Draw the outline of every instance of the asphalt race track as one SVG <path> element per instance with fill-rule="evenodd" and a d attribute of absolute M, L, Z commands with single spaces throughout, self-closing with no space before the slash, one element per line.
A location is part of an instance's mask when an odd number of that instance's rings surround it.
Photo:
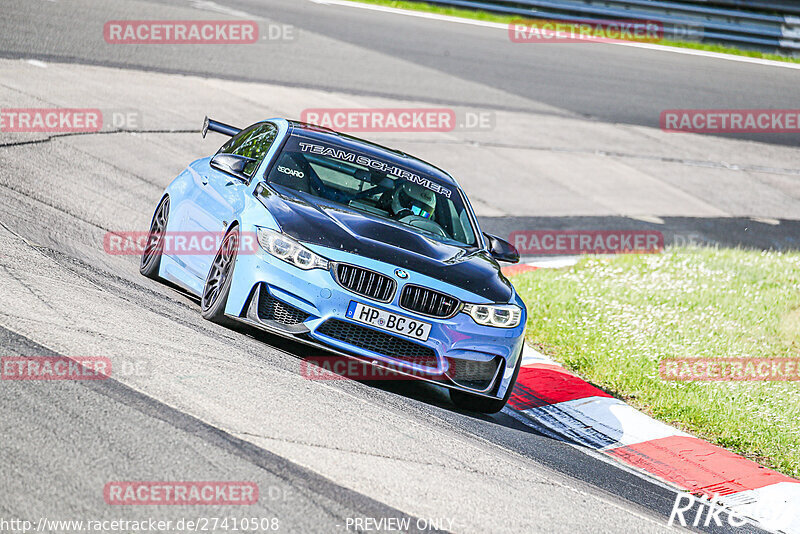
<path fill-rule="evenodd" d="M 74 107 L 103 109 L 104 117 L 134 117 L 91 134 L 0 133 L 0 344 L 3 356 L 106 356 L 119 369 L 110 380 L 73 382 L 0 382 L 0 532 L 5 520 L 194 520 L 201 518 L 278 518 L 280 532 L 382 531 L 373 520 L 409 521 L 412 531 L 591 533 L 665 532 L 676 491 L 524 425 L 505 413 L 483 417 L 457 410 L 439 388 L 418 383 L 304 379 L 300 359 L 314 355 L 310 349 L 248 329 L 229 330 L 202 320 L 196 300 L 138 275 L 138 256 L 106 254 L 102 241 L 108 232 L 146 229 L 164 187 L 185 165 L 218 149 L 223 137 L 198 134 L 204 114 L 240 126 L 273 116 L 299 118 L 304 108 L 450 106 L 459 117 L 490 116 L 491 127 L 440 133 L 361 134 L 418 155 L 453 172 L 469 194 L 486 230 L 505 236 L 517 228 L 657 228 L 673 241 L 690 239 L 763 248 L 797 248 L 800 237 L 800 138 L 786 134 L 699 135 L 662 132 L 657 126 L 660 110 L 674 108 L 792 108 L 800 95 L 800 70 L 619 45 L 511 45 L 502 30 L 305 0 L 258 1 L 6 0 L 0 6 L 0 108 Z M 294 37 L 248 45 L 109 45 L 102 39 L 105 21 L 127 19 L 225 19 L 254 18 L 262 28 L 290 25 Z M 102 490 L 111 481 L 251 481 L 260 487 L 259 503 L 249 506 L 114 506 L 106 503 Z M 45 532 L 76 531 L 50 526 Z"/>

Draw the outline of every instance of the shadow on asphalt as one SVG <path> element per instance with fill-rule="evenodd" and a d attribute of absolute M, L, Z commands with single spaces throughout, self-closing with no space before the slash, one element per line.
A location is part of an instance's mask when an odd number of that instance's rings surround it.
<path fill-rule="evenodd" d="M 677 492 L 663 485 L 653 483 L 648 477 L 642 477 L 630 470 L 620 469 L 616 464 L 592 455 L 586 455 L 579 450 L 588 451 L 584 442 L 541 432 L 503 412 L 487 415 L 461 410 L 451 403 L 444 387 L 413 379 L 409 380 L 382 380 L 358 381 L 370 387 L 419 402 L 433 408 L 435 416 L 477 436 L 534 460 L 571 478 L 583 481 L 603 492 L 609 499 L 622 499 L 638 506 L 641 513 L 666 526 Z M 335 354 L 293 340 L 274 335 L 243 325 L 236 325 L 231 329 L 292 355 L 299 360 Z M 766 532 L 750 524 L 734 529 L 725 524 L 721 527 L 712 524 L 689 527 L 690 531 L 714 534 L 732 533 L 741 534 L 761 534 Z M 690 518 L 703 514 L 702 504 L 698 502 L 685 515 Z"/>
<path fill-rule="evenodd" d="M 355 380 L 369 387 L 421 402 L 425 404 L 439 408 L 468 417 L 539 435 L 543 435 L 532 428 L 510 418 L 484 414 L 460 409 L 451 402 L 446 388 L 441 386 L 413 378 L 409 378 L 386 371 L 386 378 L 378 380 Z M 236 324 L 229 328 L 238 332 L 252 337 L 265 344 L 283 351 L 302 361 L 308 359 L 308 365 L 316 365 L 313 360 L 330 357 L 335 358 L 349 359 L 323 349 L 259 330 L 243 324 Z M 343 373 L 333 373 L 343 380 L 353 380 Z M 297 370 L 302 374 L 299 362 Z M 337 378 L 322 378 L 329 380 L 337 380 Z M 323 372 L 333 372 L 326 369 Z"/>

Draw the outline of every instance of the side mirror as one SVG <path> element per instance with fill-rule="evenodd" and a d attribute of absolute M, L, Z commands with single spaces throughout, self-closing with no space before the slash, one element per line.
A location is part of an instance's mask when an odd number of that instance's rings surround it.
<path fill-rule="evenodd" d="M 494 258 L 498 261 L 512 263 L 518 263 L 520 259 L 519 251 L 510 243 L 493 235 L 484 234 L 488 241 L 489 247 L 489 251 Z"/>
<path fill-rule="evenodd" d="M 231 174 L 249 183 L 249 177 L 243 172 L 248 165 L 257 161 L 256 159 L 233 154 L 222 153 L 214 156 L 210 162 L 210 166 L 226 173 Z"/>

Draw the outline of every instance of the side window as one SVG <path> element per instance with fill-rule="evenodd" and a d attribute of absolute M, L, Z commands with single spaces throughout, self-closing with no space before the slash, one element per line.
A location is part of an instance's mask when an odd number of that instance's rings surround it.
<path fill-rule="evenodd" d="M 252 176 L 276 139 L 278 131 L 277 127 L 270 123 L 258 123 L 244 130 L 232 138 L 219 149 L 218 153 L 234 154 L 257 160 L 244 167 L 244 174 L 248 176 Z"/>
<path fill-rule="evenodd" d="M 462 234 L 460 238 L 463 242 L 468 243 L 476 243 L 476 236 L 474 235 L 467 211 L 466 209 L 462 209 L 461 213 L 460 213 L 458 218 L 461 227 L 457 229 L 455 227 L 453 233 Z"/>

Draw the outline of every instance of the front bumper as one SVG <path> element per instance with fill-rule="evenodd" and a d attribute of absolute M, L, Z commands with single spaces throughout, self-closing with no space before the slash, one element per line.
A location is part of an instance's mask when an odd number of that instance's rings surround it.
<path fill-rule="evenodd" d="M 450 286 L 432 278 L 412 272 L 407 280 L 397 280 L 398 286 L 392 301 L 384 304 L 356 294 L 337 283 L 332 272 L 319 269 L 304 271 L 260 251 L 251 254 L 238 256 L 225 315 L 260 329 L 283 336 L 347 357 L 369 362 L 403 376 L 428 381 L 474 394 L 499 399 L 504 397 L 510 385 L 515 367 L 521 355 L 526 317 L 524 312 L 519 327 L 504 329 L 479 325 L 468 315 L 460 312 L 450 319 L 438 319 L 415 314 L 399 307 L 397 300 L 404 283 L 411 283 L 446 292 L 464 301 L 474 301 L 476 297 L 463 289 Z M 346 317 L 348 306 L 353 301 L 431 324 L 430 335 L 426 341 L 413 340 L 356 322 Z M 326 248 L 313 247 L 314 251 L 334 261 L 360 266 L 393 277 L 395 266 Z M 277 315 L 264 310 L 275 310 L 277 305 L 279 311 Z"/>

